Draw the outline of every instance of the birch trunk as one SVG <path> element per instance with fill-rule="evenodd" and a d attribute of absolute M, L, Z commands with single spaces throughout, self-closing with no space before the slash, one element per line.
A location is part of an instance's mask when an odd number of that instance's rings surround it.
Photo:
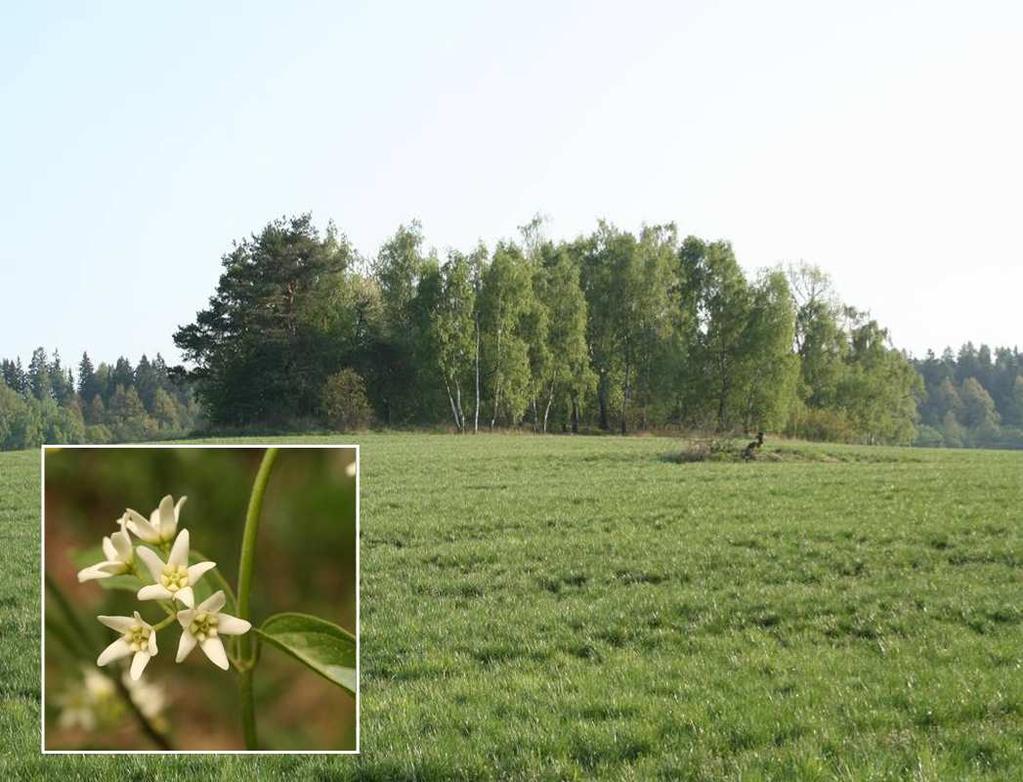
<path fill-rule="evenodd" d="M 475 319 L 475 393 L 474 434 L 478 433 L 481 396 L 480 369 L 480 358 L 481 336 L 480 329 L 479 314 L 476 312 Z"/>
<path fill-rule="evenodd" d="M 548 430 L 549 415 L 553 400 L 554 392 L 554 383 L 552 382 L 549 392 L 544 414 L 543 421 L 542 431 L 546 434 Z"/>

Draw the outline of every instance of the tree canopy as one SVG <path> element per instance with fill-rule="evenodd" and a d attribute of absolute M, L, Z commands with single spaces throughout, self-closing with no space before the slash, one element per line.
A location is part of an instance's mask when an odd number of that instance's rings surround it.
<path fill-rule="evenodd" d="M 591 233 L 563 242 L 545 237 L 541 218 L 523 227 L 519 238 L 440 253 L 428 247 L 419 223 L 403 224 L 370 258 L 361 257 L 331 223 L 322 232 L 306 214 L 278 219 L 235 244 L 221 259 L 222 273 L 208 305 L 173 334 L 187 366 L 169 369 L 160 357 L 95 365 L 86 354 L 78 364 L 78 383 L 58 355 L 37 349 L 25 368 L 19 358 L 0 363 L 0 442 L 5 448 L 50 441 L 138 439 L 184 433 L 197 426 L 302 429 L 381 423 L 386 426 L 447 426 L 463 433 L 485 427 L 525 427 L 536 431 L 633 430 L 773 431 L 810 439 L 951 446 L 1023 446 L 1023 360 L 1017 349 L 966 346 L 916 360 L 894 347 L 886 329 L 868 314 L 842 301 L 823 270 L 805 265 L 746 273 L 729 242 L 680 236 L 674 224 L 646 225 L 633 233 L 602 220 Z"/>

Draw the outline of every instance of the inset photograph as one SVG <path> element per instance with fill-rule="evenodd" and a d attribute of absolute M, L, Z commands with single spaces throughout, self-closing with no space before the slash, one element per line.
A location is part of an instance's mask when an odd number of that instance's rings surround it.
<path fill-rule="evenodd" d="M 358 446 L 273 446 L 169 445 L 165 446 L 43 447 L 43 579 L 42 748 L 44 752 L 245 752 L 358 752 Z"/>

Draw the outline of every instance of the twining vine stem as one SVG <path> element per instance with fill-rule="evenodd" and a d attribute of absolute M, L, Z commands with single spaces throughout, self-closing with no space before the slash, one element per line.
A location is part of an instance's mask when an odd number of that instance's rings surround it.
<path fill-rule="evenodd" d="M 267 448 L 255 478 L 250 496 L 242 542 L 240 558 L 237 597 L 237 617 L 249 621 L 249 601 L 259 521 L 266 487 L 279 450 L 278 448 Z M 251 750 L 258 749 L 253 692 L 253 668 L 257 652 L 254 632 L 239 636 L 239 653 L 241 664 L 239 674 L 239 685 L 242 725 L 246 748 Z"/>

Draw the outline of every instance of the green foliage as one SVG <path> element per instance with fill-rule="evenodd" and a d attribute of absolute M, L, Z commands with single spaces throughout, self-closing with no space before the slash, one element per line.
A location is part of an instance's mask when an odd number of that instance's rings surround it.
<path fill-rule="evenodd" d="M 351 431 L 365 428 L 371 421 L 372 409 L 366 394 L 365 384 L 361 376 L 353 368 L 345 368 L 330 376 L 324 384 L 322 405 L 324 415 L 329 425 L 337 431 Z"/>
<path fill-rule="evenodd" d="M 422 249 L 424 239 L 420 223 L 413 221 L 409 226 L 402 225 L 381 247 L 372 265 L 373 278 L 379 288 L 380 309 L 376 345 L 371 358 L 375 366 L 376 386 L 383 423 L 390 425 L 414 421 L 421 412 L 420 391 L 432 387 L 432 383 L 422 381 L 417 373 L 417 354 L 422 357 L 427 321 L 425 317 L 431 303 L 418 299 L 419 287 L 428 263 Z"/>
<path fill-rule="evenodd" d="M 543 407 L 541 431 L 548 431 L 552 408 L 556 403 L 560 403 L 554 411 L 566 426 L 569 421 L 573 431 L 577 431 L 584 404 L 596 389 L 596 376 L 591 367 L 587 339 L 587 303 L 581 287 L 579 263 L 568 249 L 552 250 L 549 251 L 543 267 L 538 270 L 534 279 L 537 302 L 547 313 L 546 344 L 547 361 L 543 367 L 536 392 Z"/>
<path fill-rule="evenodd" d="M 296 613 L 282 613 L 268 617 L 257 631 L 261 640 L 285 652 L 323 677 L 354 695 L 358 689 L 356 670 L 356 639 L 341 627 L 317 617 Z"/>
<path fill-rule="evenodd" d="M 999 420 L 993 400 L 977 379 L 969 376 L 963 383 L 960 395 L 961 407 L 958 417 L 962 424 L 969 428 L 980 429 L 984 427 L 996 426 Z"/>
<path fill-rule="evenodd" d="M 37 447 L 43 442 L 43 423 L 40 407 L 33 398 L 25 398 L 4 384 L 0 384 L 0 447 L 4 450 L 12 450 Z"/>
<path fill-rule="evenodd" d="M 173 378 L 160 355 L 151 364 L 144 355 L 137 371 L 122 356 L 113 367 L 102 363 L 94 370 L 88 355 L 84 354 L 79 366 L 79 383 L 76 391 L 70 371 L 65 372 L 55 351 L 53 361 L 48 361 L 44 349 L 38 348 L 33 355 L 32 380 L 20 370 L 20 362 L 3 360 L 0 387 L 0 450 L 37 447 L 43 443 L 105 443 L 113 440 L 132 441 L 166 438 L 187 433 L 194 425 L 197 413 L 189 388 Z M 141 387 L 149 401 L 145 402 L 139 391 Z M 35 395 L 49 389 L 41 398 Z"/>
<path fill-rule="evenodd" d="M 29 391 L 39 401 L 52 397 L 53 385 L 51 371 L 46 352 L 43 348 L 39 347 L 34 351 L 30 361 L 27 377 Z"/>
<path fill-rule="evenodd" d="M 887 331 L 864 313 L 840 303 L 831 288 L 829 278 L 818 269 L 805 265 L 787 270 L 796 308 L 795 343 L 800 364 L 799 385 L 800 404 L 794 407 L 786 429 L 789 434 L 814 439 L 824 437 L 849 442 L 884 443 L 910 443 L 916 435 L 918 407 L 925 395 L 923 384 L 908 357 L 891 346 Z"/>
<path fill-rule="evenodd" d="M 922 381 L 905 356 L 888 346 L 888 333 L 872 320 L 851 327 L 850 334 L 851 339 L 846 370 L 839 384 L 838 395 L 839 408 L 845 410 L 861 438 L 868 443 L 886 443 L 909 444 L 916 434 L 915 425 L 918 401 L 923 393 Z"/>
<path fill-rule="evenodd" d="M 474 277 L 486 256 L 486 249 L 481 247 L 470 256 L 452 250 L 443 270 L 431 265 L 420 281 L 417 296 L 424 313 L 423 339 L 419 356 L 423 365 L 434 368 L 444 388 L 455 426 L 460 432 L 467 429 L 466 413 L 478 358 L 478 335 L 476 329 L 477 304 Z"/>
<path fill-rule="evenodd" d="M 227 272 L 210 307 L 176 337 L 196 367 L 193 373 L 213 422 L 279 424 L 301 421 L 311 383 L 318 399 L 325 376 L 347 365 L 366 378 L 367 396 L 384 424 L 452 422 L 458 431 L 476 430 L 481 411 L 490 424 L 549 431 L 552 421 L 575 431 L 593 423 L 604 430 L 686 426 L 728 431 L 769 429 L 873 443 L 912 441 L 925 396 L 906 356 L 893 349 L 880 325 L 838 300 L 825 273 L 806 265 L 747 279 L 729 243 L 687 238 L 679 243 L 674 225 L 645 226 L 635 235 L 602 221 L 592 234 L 567 243 L 545 240 L 539 217 L 523 228 L 522 245 L 500 241 L 490 257 L 481 245 L 471 255 L 451 250 L 444 265 L 425 246 L 420 224 L 403 225 L 382 246 L 365 274 L 346 262 L 352 251 L 332 239 L 321 243 L 307 216 L 273 224 L 224 259 L 229 270 L 240 263 L 239 280 L 257 280 L 242 287 Z M 308 333 L 273 337 L 280 297 L 273 285 L 257 284 L 265 276 L 289 280 L 289 304 Z M 278 273 L 295 253 L 310 260 L 333 252 L 344 260 L 330 270 L 314 260 L 305 261 L 314 269 L 299 285 Z M 964 352 L 964 360 L 993 376 L 1001 356 L 985 349 Z M 989 421 L 968 442 L 997 439 L 997 427 Z M 266 326 L 254 329 L 238 313 L 261 312 Z M 1017 420 L 1011 388 L 1000 392 Z M 305 372 L 295 365 L 312 356 Z M 237 358 L 259 353 L 258 362 Z M 235 287 L 246 295 L 232 298 Z"/>
<path fill-rule="evenodd" d="M 510 243 L 500 243 L 496 248 L 492 262 L 483 273 L 480 303 L 481 335 L 484 369 L 490 391 L 490 424 L 492 429 L 499 420 L 510 425 L 517 425 L 525 412 L 530 396 L 532 376 L 530 362 L 527 323 L 533 304 L 531 269 L 518 247 Z"/>
<path fill-rule="evenodd" d="M 932 352 L 913 364 L 924 382 L 925 394 L 919 408 L 922 423 L 942 435 L 943 445 L 950 447 L 990 447 L 1023 448 L 1023 439 L 1019 432 L 1023 419 L 1023 356 L 1016 350 L 997 348 L 993 352 L 984 344 L 978 349 L 966 342 L 956 355 L 949 348 L 939 357 Z"/>
<path fill-rule="evenodd" d="M 638 238 L 602 221 L 594 235 L 578 249 L 582 254 L 582 285 L 590 315 L 589 335 L 593 368 L 596 374 L 600 427 L 611 429 L 611 418 L 617 413 L 618 427 L 624 434 L 630 426 L 630 403 L 650 404 L 657 396 L 662 381 L 670 371 L 671 359 L 663 350 L 670 340 L 676 323 L 677 269 L 677 241 L 675 225 L 644 226 Z"/>
<path fill-rule="evenodd" d="M 800 401 L 795 407 L 789 419 L 788 431 L 808 440 L 847 443 L 855 442 L 858 438 L 858 433 L 853 423 L 844 411 L 826 408 L 810 408 Z"/>
<path fill-rule="evenodd" d="M 304 430 L 322 420 L 324 387 L 329 377 L 348 367 L 361 376 L 374 419 L 385 425 L 447 425 L 462 433 L 485 425 L 549 431 L 694 429 L 725 434 L 767 429 L 802 437 L 880 444 L 912 442 L 924 425 L 928 444 L 938 431 L 945 446 L 1023 447 L 1023 359 L 1017 350 L 967 345 L 916 361 L 895 348 L 881 324 L 840 300 L 823 270 L 806 265 L 747 274 L 727 241 L 707 242 L 691 235 L 680 241 L 674 224 L 645 226 L 633 234 L 601 220 L 595 231 L 569 242 L 546 239 L 541 217 L 522 227 L 521 242 L 500 241 L 491 254 L 481 243 L 470 253 L 449 249 L 443 264 L 416 221 L 399 227 L 371 259 L 361 259 L 331 224 L 321 235 L 308 215 L 276 220 L 223 255 L 224 270 L 209 306 L 174 335 L 192 369 L 167 368 L 161 357 L 97 365 L 83 354 L 75 393 L 70 372 L 40 347 L 24 372 L 19 361 L 0 362 L 0 377 L 17 393 L 46 407 L 18 416 L 26 442 L 51 433 L 65 441 L 94 437 L 134 440 L 180 436 L 207 425 Z M 54 414 L 48 400 L 71 412 Z"/>
<path fill-rule="evenodd" d="M 193 323 L 179 328 L 174 336 L 175 343 L 194 365 L 200 396 L 212 423 L 235 425 L 286 422 L 318 414 L 321 384 L 336 366 L 330 359 L 333 354 L 315 310 L 308 307 L 319 287 L 337 284 L 353 254 L 345 241 L 330 228 L 322 238 L 308 215 L 271 222 L 260 233 L 242 241 L 222 259 L 224 270 L 208 308 L 200 312 Z"/>
<path fill-rule="evenodd" d="M 716 242 L 708 245 L 694 272 L 694 277 L 699 280 L 697 307 L 700 324 L 699 335 L 696 347 L 699 364 L 703 371 L 703 384 L 698 398 L 711 406 L 710 413 L 716 429 L 721 431 L 739 424 L 735 401 L 737 388 L 741 382 L 741 362 L 744 357 L 743 342 L 748 336 L 752 303 L 750 289 L 730 245 L 725 242 Z"/>
<path fill-rule="evenodd" d="M 795 392 L 799 369 L 799 360 L 791 351 L 795 334 L 795 314 L 788 284 L 783 273 L 776 271 L 765 274 L 751 292 L 751 301 L 736 374 L 736 400 L 733 406 L 737 408 L 744 431 L 781 430 L 789 419 L 795 400 Z"/>

